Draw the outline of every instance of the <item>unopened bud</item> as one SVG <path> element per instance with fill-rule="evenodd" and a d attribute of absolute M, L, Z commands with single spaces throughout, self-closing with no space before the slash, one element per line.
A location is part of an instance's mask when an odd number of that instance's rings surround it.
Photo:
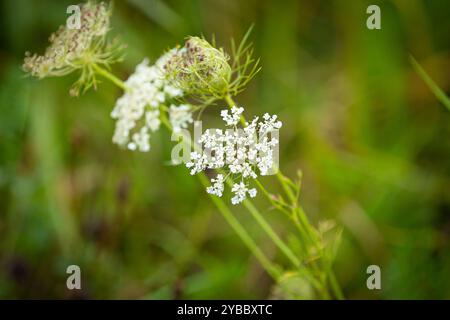
<path fill-rule="evenodd" d="M 196 37 L 190 37 L 186 42 L 184 47 L 178 50 L 177 54 L 175 55 L 166 63 L 165 67 L 168 80 L 172 82 L 185 92 L 194 94 L 219 96 L 225 93 L 228 89 L 231 75 L 231 68 L 228 62 L 229 57 L 220 49 L 215 48 L 206 40 Z"/>

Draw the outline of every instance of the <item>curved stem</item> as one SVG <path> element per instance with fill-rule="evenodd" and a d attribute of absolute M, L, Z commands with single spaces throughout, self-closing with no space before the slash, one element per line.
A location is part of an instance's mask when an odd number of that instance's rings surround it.
<path fill-rule="evenodd" d="M 343 293 L 338 282 L 337 281 L 334 271 L 330 268 L 329 273 L 329 278 L 331 286 L 335 295 L 338 300 L 344 300 L 345 298 Z"/>
<path fill-rule="evenodd" d="M 272 228 L 259 212 L 257 208 L 253 204 L 249 199 L 244 200 L 244 205 L 252 215 L 255 220 L 256 220 L 261 227 L 277 246 L 286 256 L 291 262 L 295 267 L 299 267 L 301 263 L 297 257 L 292 251 L 281 239 Z"/>
<path fill-rule="evenodd" d="M 101 75 L 119 87 L 124 90 L 126 90 L 126 86 L 124 82 L 105 69 L 101 67 L 96 64 L 92 64 L 92 68 L 100 75 Z"/>

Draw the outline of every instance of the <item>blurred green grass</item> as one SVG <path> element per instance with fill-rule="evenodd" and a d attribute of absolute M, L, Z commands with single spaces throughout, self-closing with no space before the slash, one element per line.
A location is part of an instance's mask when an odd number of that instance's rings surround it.
<path fill-rule="evenodd" d="M 115 73 L 124 79 L 145 56 L 154 59 L 165 49 L 182 42 L 186 35 L 215 35 L 217 42 L 227 48 L 230 36 L 239 39 L 251 24 L 255 25 L 251 38 L 264 68 L 238 100 L 251 116 L 268 112 L 277 113 L 284 123 L 281 140 L 281 166 L 293 176 L 300 167 L 304 174 L 302 202 L 314 221 L 332 217 L 345 227 L 344 237 L 336 265 L 338 277 L 348 298 L 450 298 L 450 115 L 409 64 L 409 54 L 413 55 L 442 90 L 448 93 L 450 89 L 449 3 L 440 0 L 376 1 L 382 11 L 382 31 L 371 31 L 365 28 L 365 8 L 373 2 L 317 1 L 158 1 L 129 0 L 115 2 L 112 32 L 129 45 L 124 63 L 113 67 Z M 108 83 L 76 99 L 67 95 L 73 76 L 41 81 L 25 78 L 20 66 L 25 51 L 43 51 L 48 35 L 64 22 L 69 1 L 6 0 L 1 3 L 0 75 L 0 298 L 265 298 L 271 295 L 271 281 L 221 217 L 196 180 L 189 176 L 185 168 L 166 165 L 172 147 L 167 133 L 162 131 L 155 137 L 150 154 L 136 154 L 120 150 L 110 142 L 114 124 L 109 114 L 120 92 Z M 237 207 L 235 212 L 258 242 L 275 259 L 282 260 L 245 211 Z M 65 288 L 66 266 L 77 263 L 82 269 L 82 291 L 70 292 Z M 382 291 L 367 291 L 365 269 L 370 264 L 381 265 Z M 282 235 L 286 225 L 262 198 L 257 204 Z M 218 109 L 205 113 L 205 121 L 212 124 Z"/>

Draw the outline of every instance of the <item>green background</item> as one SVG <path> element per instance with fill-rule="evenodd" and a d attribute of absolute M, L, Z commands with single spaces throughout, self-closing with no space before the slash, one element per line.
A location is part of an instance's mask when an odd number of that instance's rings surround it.
<path fill-rule="evenodd" d="M 114 5 L 111 36 L 117 36 L 128 45 L 125 62 L 112 66 L 114 73 L 124 80 L 145 56 L 155 60 L 164 50 L 179 44 L 189 35 L 215 36 L 217 43 L 228 50 L 230 36 L 239 40 L 252 23 L 255 27 L 250 37 L 263 68 L 244 93 L 237 97 L 248 118 L 268 112 L 277 114 L 283 122 L 281 133 L 281 168 L 292 177 L 300 167 L 304 176 L 301 200 L 312 221 L 333 218 L 344 227 L 344 236 L 335 265 L 337 276 L 348 299 L 450 298 L 450 112 L 441 105 L 411 67 L 408 58 L 411 53 L 444 91 L 450 91 L 450 2 L 438 0 L 354 1 L 343 0 L 303 1 L 232 0 L 201 1 L 117 0 Z M 196 179 L 190 176 L 186 168 L 168 165 L 173 144 L 164 129 L 152 137 L 152 152 L 145 154 L 123 151 L 111 143 L 114 121 L 108 116 L 121 92 L 106 81 L 80 98 L 69 97 L 68 90 L 76 76 L 38 80 L 26 78 L 20 67 L 25 51 L 42 52 L 48 44 L 47 37 L 67 18 L 66 9 L 74 1 L 26 0 L 8 0 L 1 3 L 0 30 L 0 298 L 121 298 L 154 299 L 267 298 L 273 295 L 273 283 L 220 215 Z M 277 262 L 286 263 L 245 210 L 238 206 L 233 210 L 262 248 Z M 286 233 L 286 222 L 259 196 L 256 204 L 281 235 Z M 66 287 L 66 266 L 78 264 L 82 271 L 82 291 L 69 291 Z M 366 267 L 372 264 L 380 265 L 382 274 L 382 290 L 369 291 L 366 286 Z M 368 30 L 366 8 L 370 3 L 381 6 L 382 30 Z M 218 117 L 218 108 L 205 113 L 204 122 L 213 125 Z M 275 189 L 274 178 L 268 177 L 261 181 Z"/>

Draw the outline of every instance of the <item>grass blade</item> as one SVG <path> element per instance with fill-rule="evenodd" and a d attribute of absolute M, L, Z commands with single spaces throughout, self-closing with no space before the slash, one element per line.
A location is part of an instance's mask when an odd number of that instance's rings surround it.
<path fill-rule="evenodd" d="M 413 56 L 411 54 L 410 59 L 410 61 L 413 67 L 418 74 L 426 84 L 440 102 L 450 111 L 450 100 L 447 96 L 426 72 Z"/>

